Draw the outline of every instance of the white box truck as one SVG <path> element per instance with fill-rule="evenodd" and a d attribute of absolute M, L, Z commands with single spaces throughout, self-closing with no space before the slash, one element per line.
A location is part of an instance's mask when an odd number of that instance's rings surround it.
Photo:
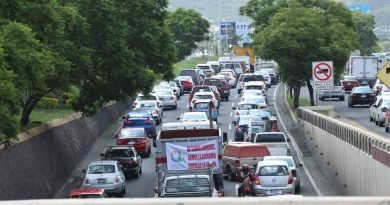
<path fill-rule="evenodd" d="M 372 85 L 375 83 L 376 78 L 376 74 L 379 68 L 378 67 L 378 58 L 374 56 L 351 56 L 349 62 L 349 75 L 352 76 L 356 76 L 359 82 L 366 81 Z"/>

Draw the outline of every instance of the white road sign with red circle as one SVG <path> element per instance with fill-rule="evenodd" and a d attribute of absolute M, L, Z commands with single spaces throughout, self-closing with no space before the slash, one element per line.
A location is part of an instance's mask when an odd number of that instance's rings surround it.
<path fill-rule="evenodd" d="M 333 88 L 333 62 L 331 61 L 320 61 L 318 62 L 314 62 L 312 63 L 313 73 L 313 78 L 314 88 L 318 90 L 327 90 L 331 89 L 332 86 Z"/>

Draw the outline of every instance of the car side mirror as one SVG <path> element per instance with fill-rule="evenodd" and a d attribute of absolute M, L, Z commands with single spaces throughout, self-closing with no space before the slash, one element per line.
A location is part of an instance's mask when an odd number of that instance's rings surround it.
<path fill-rule="evenodd" d="M 157 116 L 153 116 L 154 119 L 157 119 L 159 117 Z"/>
<path fill-rule="evenodd" d="M 178 120 L 180 120 L 180 117 L 177 117 L 179 118 L 175 118 Z"/>
<path fill-rule="evenodd" d="M 100 156 L 103 157 L 104 157 L 104 153 L 100 153 Z"/>
<path fill-rule="evenodd" d="M 290 138 L 287 138 L 287 142 L 290 142 L 291 141 Z"/>
<path fill-rule="evenodd" d="M 255 172 L 257 168 L 257 164 L 254 164 L 253 167 L 253 171 Z"/>
<path fill-rule="evenodd" d="M 238 123 L 236 121 L 232 121 L 232 124 L 235 125 Z"/>
<path fill-rule="evenodd" d="M 86 169 L 82 169 L 81 172 L 82 174 L 86 174 Z"/>
<path fill-rule="evenodd" d="M 161 108 L 164 106 L 160 105 L 158 106 Z"/>
<path fill-rule="evenodd" d="M 236 110 L 236 107 L 232 107 L 232 110 Z"/>
<path fill-rule="evenodd" d="M 297 177 L 297 171 L 294 169 L 291 171 L 293 176 L 296 177 Z"/>
<path fill-rule="evenodd" d="M 157 187 L 153 189 L 154 193 L 159 193 L 159 189 Z"/>
<path fill-rule="evenodd" d="M 126 116 L 123 116 L 122 119 L 126 119 Z"/>
<path fill-rule="evenodd" d="M 120 136 L 117 134 L 115 134 L 114 137 L 117 138 Z"/>

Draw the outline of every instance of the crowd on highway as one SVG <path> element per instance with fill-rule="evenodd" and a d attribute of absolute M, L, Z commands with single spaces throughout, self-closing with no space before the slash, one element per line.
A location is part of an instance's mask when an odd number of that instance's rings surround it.
<path fill-rule="evenodd" d="M 155 169 L 158 180 L 154 191 L 156 197 L 191 196 L 202 196 L 221 197 L 225 195 L 224 184 L 226 180 L 235 182 L 235 188 L 236 196 L 267 196 L 289 194 L 295 194 L 300 192 L 300 178 L 297 172 L 299 166 L 291 155 L 288 137 L 284 133 L 280 132 L 275 114 L 269 110 L 268 89 L 279 82 L 279 77 L 276 72 L 276 64 L 272 62 L 264 62 L 252 67 L 242 62 L 225 61 L 225 62 L 210 61 L 205 64 L 199 64 L 193 69 L 183 69 L 175 79 L 170 81 L 163 81 L 154 86 L 153 91 L 147 94 L 138 94 L 129 113 L 123 116 L 122 123 L 119 133 L 115 136 L 116 144 L 107 146 L 101 155 L 101 160 L 92 162 L 83 170 L 84 178 L 80 187 L 71 191 L 69 197 L 74 198 L 106 197 L 111 196 L 122 197 L 126 196 L 126 181 L 130 178 L 138 178 L 143 172 L 143 159 L 150 157 L 155 148 Z M 221 114 L 220 108 L 230 99 L 232 94 L 239 99 L 236 105 L 232 104 L 231 121 L 230 127 L 234 132 L 234 137 L 228 138 L 226 133 L 222 134 L 220 118 Z M 169 122 L 164 120 L 164 112 L 178 109 L 180 99 L 189 101 L 184 110 L 176 120 Z M 180 148 L 176 148 L 174 152 L 167 153 L 171 146 L 182 146 L 184 142 L 178 142 L 183 138 L 188 138 L 184 149 L 189 152 L 184 156 Z M 195 144 L 190 140 L 202 141 L 206 135 L 207 139 L 201 144 Z M 172 162 L 181 162 L 181 167 L 172 166 Z M 201 130 L 201 135 L 195 136 Z"/>

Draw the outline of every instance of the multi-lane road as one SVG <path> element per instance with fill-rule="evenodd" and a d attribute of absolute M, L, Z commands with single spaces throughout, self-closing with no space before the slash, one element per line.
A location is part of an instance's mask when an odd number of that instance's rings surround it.
<path fill-rule="evenodd" d="M 338 101 L 338 99 L 328 99 L 328 98 L 323 101 L 318 101 L 318 105 L 330 105 L 334 106 L 334 111 L 341 117 L 345 118 L 349 121 L 355 122 L 354 124 L 355 126 L 359 126 L 365 129 L 373 132 L 385 137 L 390 137 L 390 134 L 385 132 L 385 128 L 383 127 L 376 126 L 375 123 L 369 121 L 369 106 L 367 105 L 359 105 L 355 106 L 352 108 L 348 107 L 347 103 L 349 94 L 345 94 L 345 101 Z M 301 90 L 301 97 L 308 99 L 309 99 L 309 93 L 307 87 L 303 87 Z"/>
<path fill-rule="evenodd" d="M 138 179 L 127 179 L 126 186 L 127 193 L 125 197 L 136 198 L 154 197 L 153 189 L 156 181 L 155 162 L 155 151 L 153 147 L 152 154 L 147 158 L 143 158 L 143 173 Z M 107 144 L 114 144 L 115 140 L 113 137 L 113 133 L 120 124 L 119 120 L 115 125 L 110 128 L 105 135 L 97 141 L 88 155 L 82 161 L 77 170 L 75 170 L 69 182 L 57 196 L 58 198 L 66 197 L 70 188 L 77 186 L 80 184 L 82 177 L 80 170 L 93 160 L 100 160 L 99 155 Z M 218 125 L 223 131 L 228 133 L 228 137 L 230 141 L 234 141 L 234 126 L 231 125 L 233 112 L 232 107 L 237 104 L 240 98 L 237 93 L 237 89 L 231 89 L 230 100 L 226 102 L 222 101 L 220 108 L 220 113 L 218 117 Z M 163 122 L 172 122 L 177 121 L 176 118 L 180 116 L 180 114 L 188 111 L 188 94 L 184 94 L 178 102 L 178 108 L 175 110 L 164 110 Z M 308 196 L 316 196 L 317 193 L 312 185 L 304 168 L 300 167 L 298 171 L 301 177 L 301 195 Z M 277 89 L 277 85 L 273 85 L 268 91 L 269 109 L 272 112 L 276 114 L 275 101 L 275 95 L 277 96 L 284 95 Z M 225 188 L 225 196 L 236 196 L 236 191 L 237 183 L 224 180 Z M 296 151 L 292 149 L 292 154 L 296 157 Z M 157 127 L 160 129 L 161 125 Z"/>

